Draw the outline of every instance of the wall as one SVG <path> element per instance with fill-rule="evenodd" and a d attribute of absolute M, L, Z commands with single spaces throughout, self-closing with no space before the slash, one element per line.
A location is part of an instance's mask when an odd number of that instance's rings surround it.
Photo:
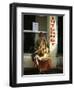
<path fill-rule="evenodd" d="M 23 67 L 26 68 L 33 68 L 34 66 L 34 64 L 32 60 L 32 55 L 30 54 L 24 54 L 23 61 Z"/>
<path fill-rule="evenodd" d="M 36 16 L 36 22 L 40 23 L 39 24 L 39 30 L 42 31 L 46 31 L 47 29 L 47 17 L 45 16 Z"/>
<path fill-rule="evenodd" d="M 74 10 L 74 0 L 1 0 L 0 3 L 0 90 L 7 90 L 5 89 L 10 90 L 14 89 L 12 87 L 11 89 L 8 85 L 9 81 L 9 3 L 13 2 L 17 2 L 32 3 L 49 4 L 53 5 L 51 4 L 56 5 L 72 5 L 73 7 L 73 12 Z M 59 90 L 65 90 L 63 89 L 70 90 L 68 89 L 73 90 L 74 86 L 74 84 L 70 85 L 54 85 L 48 86 L 34 87 L 30 87 L 22 88 L 24 87 L 20 88 L 15 88 L 16 90 L 20 89 L 21 90 L 27 90 L 25 89 L 29 90 L 33 89 L 32 90 L 38 89 L 36 90 L 40 89 L 45 90 L 45 89 L 50 90 L 57 90 L 61 89 Z M 74 22 L 74 19 L 73 20 Z M 74 66 L 73 67 L 74 69 Z"/>

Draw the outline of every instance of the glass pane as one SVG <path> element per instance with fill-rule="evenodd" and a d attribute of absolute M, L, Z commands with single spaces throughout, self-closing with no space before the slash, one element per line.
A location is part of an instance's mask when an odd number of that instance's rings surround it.
<path fill-rule="evenodd" d="M 33 33 L 24 33 L 24 53 L 32 53 L 34 50 L 34 43 L 35 39 L 34 41 L 35 38 L 35 34 Z"/>
<path fill-rule="evenodd" d="M 37 41 L 39 37 L 39 33 L 35 33 L 29 32 L 30 33 L 26 32 L 24 34 L 24 53 L 33 53 L 35 51 L 36 41 Z M 45 34 L 46 39 L 47 37 L 47 35 Z"/>
<path fill-rule="evenodd" d="M 35 15 L 24 15 L 24 20 L 23 18 L 24 22 L 23 20 L 24 24 L 23 27 L 24 25 L 24 30 L 32 30 L 32 22 L 35 22 Z"/>

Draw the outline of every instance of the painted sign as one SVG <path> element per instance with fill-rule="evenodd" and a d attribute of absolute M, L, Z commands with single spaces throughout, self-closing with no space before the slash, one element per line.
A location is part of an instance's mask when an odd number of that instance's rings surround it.
<path fill-rule="evenodd" d="M 50 16 L 49 27 L 49 38 L 50 50 L 51 51 L 55 50 L 57 43 L 57 25 L 56 16 Z"/>

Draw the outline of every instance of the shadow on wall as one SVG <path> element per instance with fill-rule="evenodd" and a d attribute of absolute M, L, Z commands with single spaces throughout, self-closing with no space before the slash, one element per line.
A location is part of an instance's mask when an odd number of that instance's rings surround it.
<path fill-rule="evenodd" d="M 52 68 L 56 68 L 57 64 L 57 56 L 56 58 L 57 50 L 57 44 L 56 46 L 53 50 L 53 51 L 50 52 L 51 59 L 52 65 L 51 64 Z"/>

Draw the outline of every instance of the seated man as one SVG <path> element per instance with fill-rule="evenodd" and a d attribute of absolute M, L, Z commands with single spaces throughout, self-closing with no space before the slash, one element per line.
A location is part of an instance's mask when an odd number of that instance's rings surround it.
<path fill-rule="evenodd" d="M 33 58 L 35 63 L 35 66 L 37 66 L 40 72 L 48 70 L 50 66 L 49 63 L 50 59 L 49 55 L 49 51 L 46 40 L 43 34 L 41 32 L 40 37 L 40 39 L 38 43 L 39 44 L 38 47 L 37 47 L 35 52 L 33 53 L 35 54 Z M 41 63 L 42 63 L 42 64 L 41 65 Z"/>

